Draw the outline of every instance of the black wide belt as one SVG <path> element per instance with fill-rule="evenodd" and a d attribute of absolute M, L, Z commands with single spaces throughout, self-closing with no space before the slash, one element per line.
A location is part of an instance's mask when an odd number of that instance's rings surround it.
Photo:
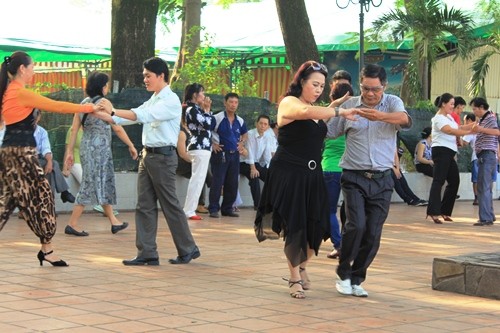
<path fill-rule="evenodd" d="M 369 179 L 376 179 L 383 178 L 390 175 L 392 171 L 391 169 L 386 170 L 384 171 L 364 170 L 345 170 L 344 168 L 344 171 L 347 171 L 359 174 Z"/>
<path fill-rule="evenodd" d="M 176 150 L 176 147 L 174 146 L 164 146 L 160 147 L 144 147 L 145 151 L 149 153 L 157 154 L 170 155 L 172 151 Z"/>

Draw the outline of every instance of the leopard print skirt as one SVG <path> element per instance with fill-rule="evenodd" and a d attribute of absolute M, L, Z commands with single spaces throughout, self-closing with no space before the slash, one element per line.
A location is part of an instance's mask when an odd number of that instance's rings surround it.
<path fill-rule="evenodd" d="M 19 209 L 19 214 L 27 223 L 30 228 L 40 240 L 42 244 L 49 244 L 56 231 L 55 204 L 50 186 L 38 161 L 38 156 L 34 147 L 4 147 L 0 149 L 0 230 L 2 230 L 5 224 L 16 207 Z"/>

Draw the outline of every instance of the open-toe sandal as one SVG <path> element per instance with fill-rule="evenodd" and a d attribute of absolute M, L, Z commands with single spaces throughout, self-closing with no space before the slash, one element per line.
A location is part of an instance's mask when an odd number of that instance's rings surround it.
<path fill-rule="evenodd" d="M 311 282 L 308 276 L 308 274 L 305 268 L 300 267 L 299 270 L 301 278 L 301 279 L 303 282 L 302 286 L 304 290 L 309 290 L 311 287 Z"/>
<path fill-rule="evenodd" d="M 302 280 L 294 281 L 288 280 L 290 279 L 283 278 L 286 282 L 287 280 L 290 291 L 290 296 L 293 298 L 299 299 L 303 299 L 305 298 L 305 294 L 303 288 L 303 282 Z"/>

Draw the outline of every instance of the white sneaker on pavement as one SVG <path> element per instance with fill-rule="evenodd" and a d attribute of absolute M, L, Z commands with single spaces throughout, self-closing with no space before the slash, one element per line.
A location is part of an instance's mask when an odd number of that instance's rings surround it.
<path fill-rule="evenodd" d="M 339 293 L 343 295 L 352 295 L 353 293 L 353 288 L 352 288 L 350 279 L 344 279 L 346 280 L 339 279 L 341 278 L 337 276 L 336 284 L 336 288 Z"/>
<path fill-rule="evenodd" d="M 368 293 L 364 288 L 359 285 L 352 285 L 352 295 L 358 297 L 368 297 Z"/>

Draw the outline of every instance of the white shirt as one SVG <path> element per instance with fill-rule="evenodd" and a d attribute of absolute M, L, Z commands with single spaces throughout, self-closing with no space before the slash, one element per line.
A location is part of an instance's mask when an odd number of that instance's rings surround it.
<path fill-rule="evenodd" d="M 267 131 L 260 136 L 257 129 L 253 129 L 248 132 L 248 139 L 246 143 L 246 147 L 248 151 L 248 156 L 242 161 L 248 164 L 259 164 L 264 167 L 269 167 L 271 160 L 272 156 L 276 150 L 276 145 L 274 135 Z"/>
<path fill-rule="evenodd" d="M 180 128 L 180 124 L 182 109 L 180 101 L 177 95 L 171 90 L 170 86 L 166 86 L 157 94 L 153 94 L 150 99 L 137 108 L 130 109 L 136 114 L 137 120 L 132 121 L 115 116 L 112 118 L 117 124 L 126 125 L 136 123 L 143 123 L 142 140 L 143 145 L 149 147 L 177 146 L 177 141 Z"/>
<path fill-rule="evenodd" d="M 450 115 L 445 115 L 437 114 L 431 119 L 432 127 L 432 147 L 445 147 L 457 152 L 458 148 L 457 147 L 456 136 L 444 133 L 441 129 L 447 125 L 454 129 L 458 129 L 458 125 Z"/>
<path fill-rule="evenodd" d="M 475 144 L 476 134 L 471 134 L 473 133 L 463 136 L 463 141 L 467 142 L 470 146 L 472 148 L 471 161 L 473 161 L 477 159 L 477 156 L 475 150 Z"/>

